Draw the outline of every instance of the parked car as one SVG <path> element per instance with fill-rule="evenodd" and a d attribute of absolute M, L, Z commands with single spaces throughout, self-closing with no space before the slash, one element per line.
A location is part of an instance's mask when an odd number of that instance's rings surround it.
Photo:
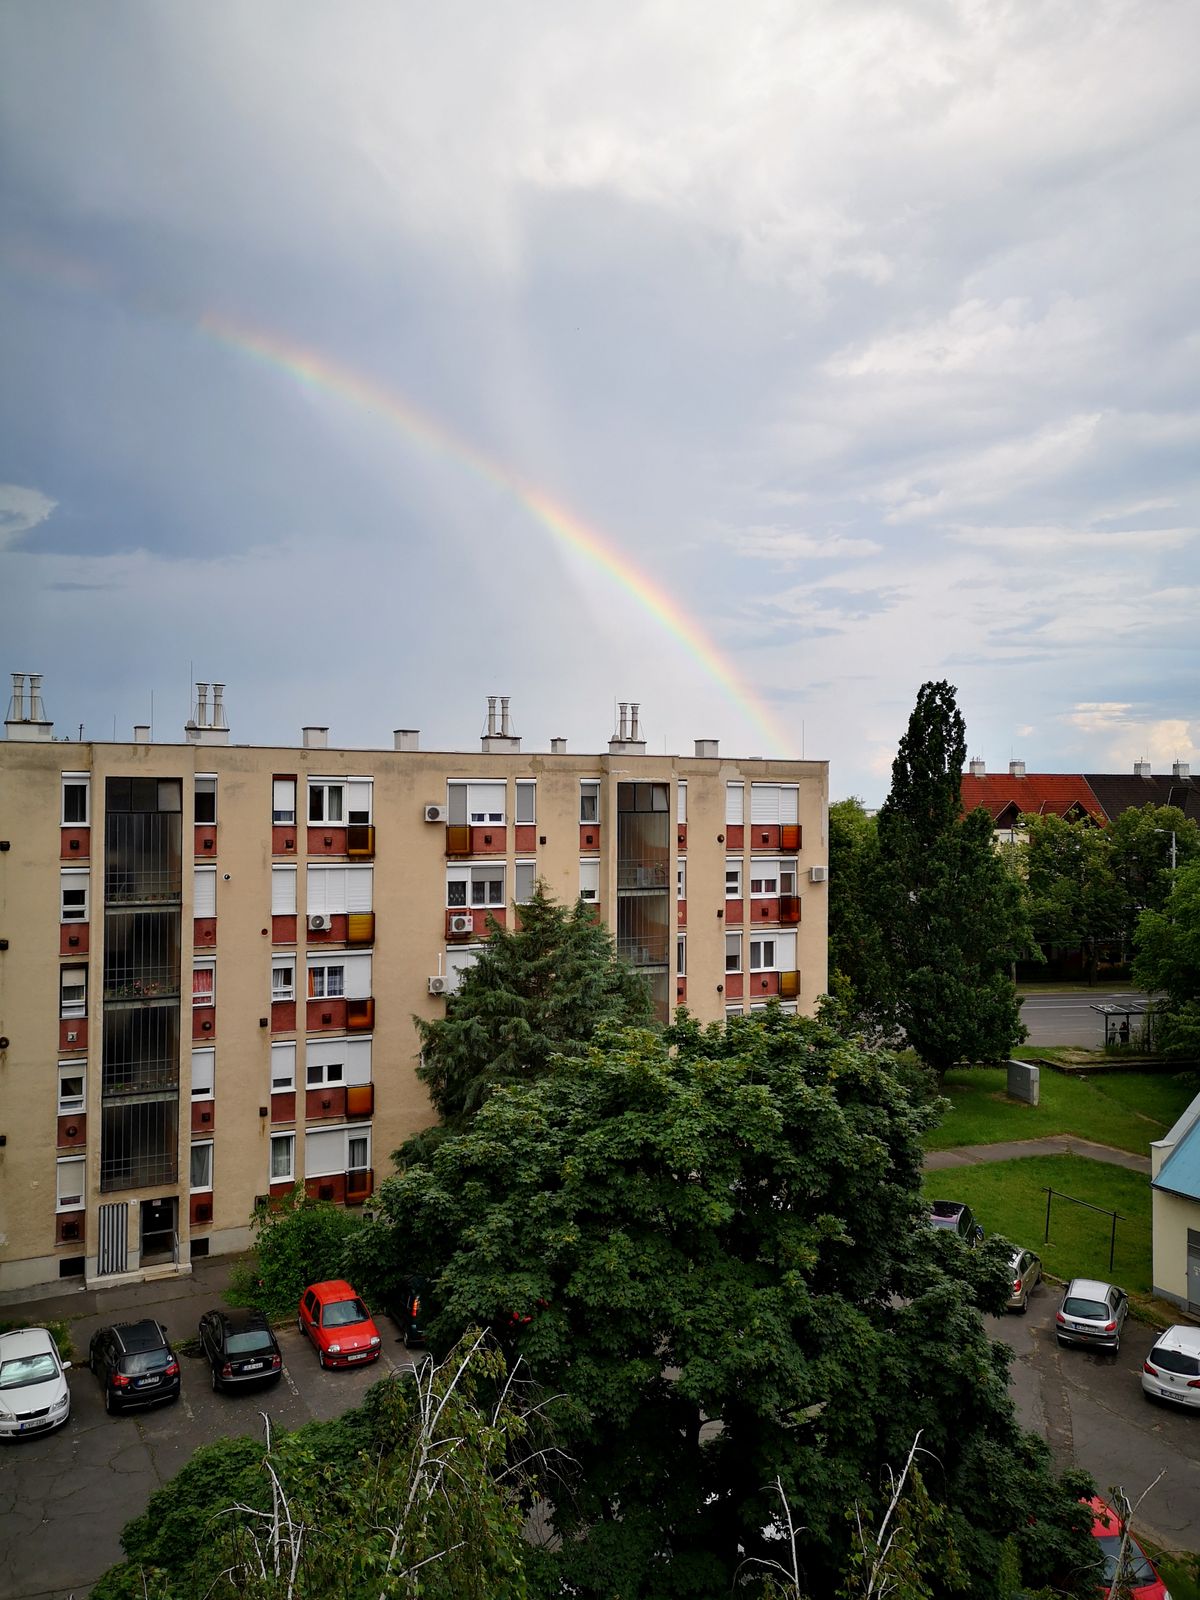
<path fill-rule="evenodd" d="M 1097 1545 L 1099 1558 L 1096 1571 L 1096 1589 L 1099 1594 L 1108 1595 L 1117 1576 L 1123 1526 L 1115 1511 L 1098 1496 L 1082 1502 L 1092 1510 L 1094 1519 L 1092 1533 Z M 1130 1600 L 1170 1600 L 1169 1592 L 1149 1559 L 1135 1538 L 1131 1534 L 1126 1542 L 1125 1559 L 1125 1574 L 1128 1587 L 1120 1592 L 1128 1595 Z"/>
<path fill-rule="evenodd" d="M 299 1329 L 315 1346 L 321 1367 L 345 1366 L 379 1359 L 381 1339 L 368 1308 L 349 1283 L 342 1280 L 331 1280 L 309 1286 L 301 1297 L 297 1320 Z"/>
<path fill-rule="evenodd" d="M 1142 1389 L 1147 1396 L 1194 1408 L 1200 1407 L 1200 1327 L 1176 1325 L 1161 1333 L 1143 1365 L 1142 1374 Z"/>
<path fill-rule="evenodd" d="M 1056 1315 L 1056 1334 L 1060 1344 L 1078 1344 L 1119 1351 L 1121 1332 L 1128 1310 L 1128 1298 L 1124 1290 L 1117 1286 L 1096 1280 L 1077 1278 L 1069 1283 L 1061 1306 Z"/>
<path fill-rule="evenodd" d="M 1023 1314 L 1027 1311 L 1029 1295 L 1041 1280 L 1042 1272 L 1040 1258 L 1032 1251 L 1014 1247 L 1011 1253 L 1010 1263 L 1012 1275 L 1012 1286 L 1007 1308 Z"/>
<path fill-rule="evenodd" d="M 217 1308 L 208 1312 L 200 1319 L 199 1336 L 202 1350 L 210 1365 L 212 1387 L 215 1393 L 227 1387 L 242 1387 L 267 1382 L 278 1382 L 282 1376 L 283 1360 L 276 1338 L 264 1316 L 254 1310 Z"/>
<path fill-rule="evenodd" d="M 934 1200 L 931 1205 L 930 1222 L 933 1227 L 956 1232 L 959 1238 L 972 1247 L 984 1239 L 984 1229 L 975 1220 L 970 1208 L 965 1204 L 947 1200 Z"/>
<path fill-rule="evenodd" d="M 65 1372 L 71 1363 L 62 1361 L 53 1337 L 47 1329 L 34 1327 L 0 1334 L 0 1437 L 10 1438 L 49 1431 L 65 1424 L 70 1417 L 70 1394 Z"/>
<path fill-rule="evenodd" d="M 99 1329 L 92 1337 L 89 1349 L 89 1368 L 101 1382 L 106 1412 L 111 1413 L 135 1406 L 178 1400 L 181 1388 L 180 1365 L 169 1343 L 166 1328 L 152 1318 Z"/>

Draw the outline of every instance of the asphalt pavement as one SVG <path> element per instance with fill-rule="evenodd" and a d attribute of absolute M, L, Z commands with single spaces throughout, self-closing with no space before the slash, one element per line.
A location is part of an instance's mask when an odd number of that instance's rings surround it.
<path fill-rule="evenodd" d="M 1032 1046 L 1050 1047 L 1058 1045 L 1100 1050 L 1104 1048 L 1104 1018 L 1092 1008 L 1104 1005 L 1119 1007 L 1146 1005 L 1148 997 L 1145 993 L 1126 988 L 1113 990 L 1096 987 L 1056 993 L 1025 993 L 1022 998 L 1021 1017 L 1030 1034 L 1026 1043 Z"/>

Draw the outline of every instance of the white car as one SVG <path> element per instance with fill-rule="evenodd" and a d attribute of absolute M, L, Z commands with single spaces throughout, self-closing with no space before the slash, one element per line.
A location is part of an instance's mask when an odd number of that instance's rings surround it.
<path fill-rule="evenodd" d="M 45 1328 L 29 1328 L 0 1335 L 0 1437 L 13 1437 L 47 1431 L 65 1424 L 70 1416 L 70 1395 L 65 1371 L 71 1364 L 62 1362 L 52 1335 Z"/>
<path fill-rule="evenodd" d="M 1200 1327 L 1176 1325 L 1161 1333 L 1143 1365 L 1141 1381 L 1144 1393 L 1152 1398 L 1170 1401 L 1182 1405 L 1200 1408 Z"/>

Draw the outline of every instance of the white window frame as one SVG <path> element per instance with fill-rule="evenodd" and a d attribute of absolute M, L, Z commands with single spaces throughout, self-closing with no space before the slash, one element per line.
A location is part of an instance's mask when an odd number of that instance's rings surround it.
<path fill-rule="evenodd" d="M 677 858 L 677 872 L 676 893 L 678 901 L 685 902 L 687 897 L 686 892 L 686 858 Z"/>
<path fill-rule="evenodd" d="M 792 971 L 796 969 L 797 952 L 795 933 L 785 932 L 762 935 L 753 933 L 750 942 L 750 969 L 752 973 Z"/>
<path fill-rule="evenodd" d="M 297 868 L 290 866 L 271 866 L 271 915 L 276 916 L 297 915 Z"/>
<path fill-rule="evenodd" d="M 600 874 L 601 862 L 598 858 L 585 858 L 580 860 L 579 898 L 589 903 L 599 902 L 600 892 Z"/>
<path fill-rule="evenodd" d="M 749 876 L 750 893 L 753 898 L 778 898 L 782 892 L 781 888 L 782 862 L 775 858 L 751 858 Z M 760 887 L 755 887 L 756 881 Z"/>
<path fill-rule="evenodd" d="M 200 826 L 213 826 L 217 820 L 217 793 L 218 775 L 196 773 L 194 779 L 193 810 L 193 821 Z M 197 816 L 197 797 L 203 793 L 212 795 L 212 818 L 203 820 Z"/>
<path fill-rule="evenodd" d="M 475 778 L 447 780 L 447 809 L 451 824 L 479 827 L 504 827 L 506 822 L 507 792 L 507 780 Z M 498 791 L 502 797 L 500 810 L 494 809 Z"/>
<path fill-rule="evenodd" d="M 308 999 L 346 999 L 346 974 L 344 961 L 322 960 L 308 963 L 306 981 L 306 994 Z M 335 988 L 330 987 L 331 983 L 337 983 Z"/>
<path fill-rule="evenodd" d="M 62 772 L 61 777 L 60 800 L 60 810 L 61 826 L 77 828 L 90 827 L 91 814 L 90 801 L 90 774 L 74 772 Z M 84 797 L 83 802 L 84 820 L 80 821 L 66 819 L 66 792 L 68 788 L 75 789 L 82 789 Z"/>
<path fill-rule="evenodd" d="M 676 934 L 676 976 L 686 976 L 686 935 Z"/>
<path fill-rule="evenodd" d="M 309 863 L 306 873 L 306 910 L 308 914 L 346 915 L 355 912 L 370 912 L 373 908 L 373 867 L 369 865 L 327 865 L 319 863 Z"/>
<path fill-rule="evenodd" d="M 88 968 L 86 963 L 64 965 L 60 970 L 60 1019 L 81 1019 L 87 1017 L 88 999 Z M 82 998 L 69 1001 L 65 997 L 68 989 L 76 987 L 82 988 Z M 73 981 L 69 985 L 67 980 L 68 974 L 74 975 Z"/>
<path fill-rule="evenodd" d="M 743 863 L 740 858 L 727 858 L 725 869 L 725 896 L 726 900 L 735 899 L 741 899 L 743 895 Z M 731 886 L 731 879 L 736 880 Z"/>
<path fill-rule="evenodd" d="M 59 1061 L 58 1066 L 58 1083 L 57 1114 L 61 1116 L 82 1115 L 86 1109 L 86 1064 L 83 1060 L 77 1063 Z M 63 1086 L 66 1079 L 80 1080 L 80 1088 L 77 1094 L 65 1095 Z"/>
<path fill-rule="evenodd" d="M 194 871 L 193 894 L 193 918 L 216 918 L 216 867 L 195 867 Z M 212 909 L 203 909 L 207 905 Z"/>
<path fill-rule="evenodd" d="M 270 1137 L 269 1160 L 269 1184 L 284 1182 L 295 1182 L 295 1133 L 287 1133 L 272 1133 Z M 286 1171 L 276 1172 L 276 1149 L 286 1149 L 288 1159 L 286 1165 Z"/>
<path fill-rule="evenodd" d="M 296 956 L 273 956 L 271 974 L 271 999 L 273 1003 L 277 1001 L 283 1002 L 296 1000 Z M 290 973 L 290 979 L 287 983 L 277 982 L 277 974 Z"/>
<path fill-rule="evenodd" d="M 372 1165 L 371 1155 L 372 1150 L 371 1129 L 360 1126 L 353 1129 L 348 1130 L 346 1144 L 346 1172 L 368 1170 Z M 363 1144 L 365 1160 L 358 1162 L 353 1161 L 352 1146 Z"/>
<path fill-rule="evenodd" d="M 583 825 L 593 824 L 598 825 L 600 818 L 600 798 L 601 784 L 599 780 L 580 780 L 579 822 Z M 590 809 L 594 810 L 594 815 L 587 815 L 590 800 Z"/>
<path fill-rule="evenodd" d="M 192 1100 L 206 1100 L 215 1098 L 215 1047 L 196 1047 L 191 1051 L 191 1081 L 190 1096 Z"/>
<path fill-rule="evenodd" d="M 528 904 L 533 898 L 537 881 L 537 861 L 518 861 L 514 862 L 514 901 L 517 905 Z"/>
<path fill-rule="evenodd" d="M 324 1062 L 306 1062 L 305 1072 L 306 1078 L 306 1088 L 311 1090 L 328 1087 L 341 1087 L 345 1081 L 345 1062 Z"/>
<path fill-rule="evenodd" d="M 676 816 L 677 824 L 687 824 L 687 779 L 677 781 L 677 793 Z"/>
<path fill-rule="evenodd" d="M 536 826 L 537 816 L 537 780 L 515 780 L 514 822 L 518 826 Z"/>
<path fill-rule="evenodd" d="M 213 1186 L 213 1153 L 214 1145 L 212 1140 L 192 1141 L 189 1156 L 189 1193 L 211 1193 Z M 194 1161 L 197 1151 L 206 1151 L 205 1166 L 206 1172 L 201 1175 L 202 1181 L 198 1183 L 194 1181 Z"/>
<path fill-rule="evenodd" d="M 347 825 L 352 826 L 370 825 L 373 821 L 373 778 L 366 776 L 350 776 L 344 780 L 343 807 Z M 364 799 L 366 803 L 364 807 L 361 803 Z"/>
<path fill-rule="evenodd" d="M 367 1159 L 361 1166 L 371 1167 L 371 1129 L 369 1125 L 357 1124 L 327 1128 L 317 1128 L 305 1134 L 305 1177 L 309 1178 L 342 1176 L 350 1170 L 349 1149 L 351 1142 L 365 1141 Z M 336 1158 L 324 1152 L 341 1151 Z"/>
<path fill-rule="evenodd" d="M 745 786 L 743 782 L 731 783 L 726 783 L 726 795 L 725 820 L 726 826 L 744 826 L 745 805 L 744 796 Z"/>
<path fill-rule="evenodd" d="M 750 826 L 797 825 L 799 821 L 799 786 L 794 784 L 762 783 L 751 783 Z"/>
<path fill-rule="evenodd" d="M 469 866 L 455 866 L 447 869 L 446 886 L 446 907 L 452 910 L 473 910 L 502 908 L 506 905 L 505 892 L 505 864 L 501 859 Z M 451 891 L 461 885 L 462 899 Z"/>
<path fill-rule="evenodd" d="M 193 969 L 192 1000 L 193 1007 L 215 1005 L 215 968 L 216 964 L 215 960 L 193 960 Z M 206 993 L 196 990 L 196 974 L 205 971 L 212 973 L 212 982 L 210 990 Z"/>
<path fill-rule="evenodd" d="M 733 933 L 727 931 L 725 935 L 725 973 L 741 973 L 743 969 L 743 941 L 741 932 Z M 735 965 L 730 965 L 731 952 L 734 957 Z"/>
<path fill-rule="evenodd" d="M 328 826 L 340 827 L 345 825 L 346 805 L 346 781 L 340 778 L 308 778 L 307 783 L 307 800 L 306 815 L 308 825 L 313 827 Z M 335 806 L 331 798 L 335 791 L 337 796 Z M 337 816 L 329 814 L 336 809 Z"/>
<path fill-rule="evenodd" d="M 306 1040 L 304 1063 L 306 1086 L 311 1089 L 343 1085 L 350 1086 L 371 1084 L 372 1079 L 372 1042 L 369 1037 L 320 1035 Z"/>
<path fill-rule="evenodd" d="M 457 992 L 463 973 L 475 964 L 486 946 L 481 945 L 459 945 L 446 949 L 443 962 L 443 973 L 447 980 L 447 993 Z"/>
<path fill-rule="evenodd" d="M 296 821 L 296 794 L 297 782 L 295 778 L 276 777 L 272 778 L 272 823 L 276 826 L 294 826 Z M 290 798 L 290 806 L 282 802 L 286 802 Z"/>
<path fill-rule="evenodd" d="M 60 873 L 60 923 L 87 923 L 90 915 L 90 868 L 61 868 Z M 83 895 L 82 908 L 67 908 L 67 893 L 78 893 L 82 890 Z"/>
<path fill-rule="evenodd" d="M 273 1043 L 271 1047 L 270 1066 L 271 1079 L 270 1086 L 271 1094 L 294 1092 L 296 1077 L 296 1043 L 292 1041 Z"/>
<path fill-rule="evenodd" d="M 82 1156 L 68 1156 L 56 1158 L 56 1213 L 75 1210 L 83 1208 L 86 1198 L 86 1158 Z"/>

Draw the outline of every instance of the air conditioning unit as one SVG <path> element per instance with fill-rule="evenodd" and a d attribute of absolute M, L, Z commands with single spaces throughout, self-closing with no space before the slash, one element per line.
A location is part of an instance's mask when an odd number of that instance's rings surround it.
<path fill-rule="evenodd" d="M 449 991 L 450 981 L 448 977 L 441 975 L 428 977 L 428 992 L 432 995 L 444 995 Z"/>
<path fill-rule="evenodd" d="M 821 883 L 827 881 L 828 877 L 828 867 L 824 865 L 815 865 L 809 868 L 810 881 L 814 883 Z"/>
<path fill-rule="evenodd" d="M 448 808 L 444 805 L 431 803 L 424 806 L 424 819 L 426 823 L 446 823 L 448 819 Z"/>
<path fill-rule="evenodd" d="M 307 927 L 309 931 L 329 931 L 332 921 L 330 914 L 326 913 L 314 913 L 307 916 Z"/>
<path fill-rule="evenodd" d="M 451 915 L 449 919 L 449 933 L 454 934 L 469 934 L 474 931 L 473 916 L 469 913 Z"/>

